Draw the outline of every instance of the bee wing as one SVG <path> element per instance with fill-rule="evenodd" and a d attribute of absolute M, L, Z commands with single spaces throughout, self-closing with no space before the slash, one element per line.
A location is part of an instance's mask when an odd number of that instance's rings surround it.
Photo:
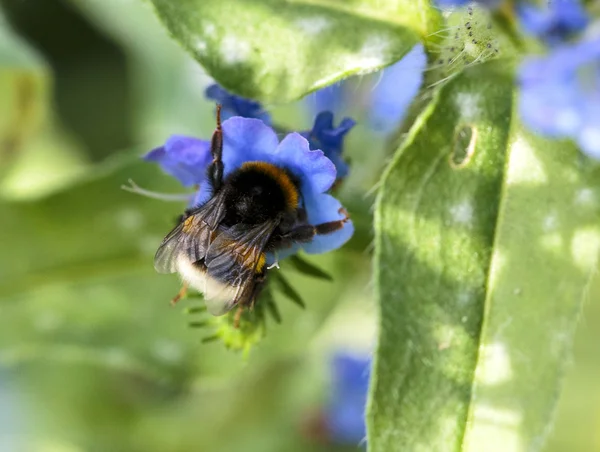
<path fill-rule="evenodd" d="M 250 301 L 255 293 L 256 282 L 255 277 L 265 264 L 266 257 L 264 251 L 265 246 L 277 224 L 274 220 L 253 227 L 246 225 L 236 225 L 221 232 L 210 245 L 205 258 L 207 277 L 207 285 L 204 295 L 208 310 L 214 315 L 222 315 L 238 304 L 243 304 Z"/>
<path fill-rule="evenodd" d="M 204 259 L 214 233 L 225 214 L 224 199 L 222 195 L 217 194 L 205 204 L 194 211 L 178 225 L 164 238 L 155 255 L 154 266 L 158 273 L 173 273 L 177 271 L 177 259 L 182 256 L 194 263 Z"/>

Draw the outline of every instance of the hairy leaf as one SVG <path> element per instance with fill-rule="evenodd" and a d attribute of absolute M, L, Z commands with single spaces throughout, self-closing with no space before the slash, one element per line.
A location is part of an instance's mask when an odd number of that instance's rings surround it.
<path fill-rule="evenodd" d="M 414 126 L 385 175 L 376 213 L 376 288 L 381 310 L 381 329 L 368 416 L 370 450 L 453 451 L 539 450 L 550 424 L 567 351 L 590 275 L 595 267 L 599 243 L 598 173 L 584 164 L 573 147 L 547 144 L 522 133 L 513 114 L 513 83 L 499 60 L 468 69 L 444 86 Z"/>
<path fill-rule="evenodd" d="M 438 14 L 427 1 L 397 0 L 383 3 L 372 0 L 353 0 L 348 2 L 339 0 L 263 0 L 250 2 L 242 0 L 150 0 L 155 7 L 158 15 L 170 32 L 207 70 L 224 87 L 241 95 L 270 102 L 292 100 L 349 75 L 377 70 L 398 60 L 423 36 L 438 22 Z"/>

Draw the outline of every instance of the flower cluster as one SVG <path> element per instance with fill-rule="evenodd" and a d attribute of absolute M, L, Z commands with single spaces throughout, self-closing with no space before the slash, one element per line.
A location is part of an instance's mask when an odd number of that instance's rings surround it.
<path fill-rule="evenodd" d="M 600 158 L 600 34 L 590 26 L 592 22 L 582 0 L 545 0 L 537 4 L 526 1 L 506 2 L 499 12 L 511 23 L 516 17 L 516 24 L 523 34 L 537 39 L 547 54 L 526 57 L 520 66 L 518 77 L 520 92 L 520 111 L 523 122 L 533 131 L 550 138 L 569 138 L 574 140 L 585 154 L 594 158 Z M 436 0 L 439 7 L 460 7 L 473 3 L 491 10 L 500 5 L 501 1 L 487 0 L 473 2 L 466 0 Z"/>
<path fill-rule="evenodd" d="M 589 21 L 588 15 L 583 7 L 578 0 L 554 0 L 549 2 L 545 7 L 538 7 L 528 3 L 520 3 L 517 7 L 517 11 L 521 26 L 526 33 L 542 39 L 551 45 L 558 45 L 571 35 L 580 31 L 586 27 Z"/>
<path fill-rule="evenodd" d="M 521 91 L 520 102 L 520 110 L 523 121 L 534 131 L 551 138 L 570 138 L 576 141 L 584 153 L 591 157 L 600 158 L 600 36 L 587 36 L 577 42 L 568 41 L 576 34 L 583 32 L 590 21 L 582 5 L 576 0 L 555 0 L 542 9 L 527 5 L 523 5 L 518 8 L 521 24 L 525 31 L 543 40 L 549 47 L 549 54 L 542 56 L 531 56 L 526 58 L 520 67 L 519 78 Z"/>
<path fill-rule="evenodd" d="M 213 85 L 207 89 L 207 95 L 218 99 L 226 109 L 230 117 L 223 122 L 223 160 L 225 177 L 248 161 L 264 161 L 289 170 L 300 180 L 301 197 L 310 224 L 319 224 L 344 219 L 342 204 L 328 192 L 337 180 L 339 170 L 344 177 L 348 170 L 342 158 L 343 141 L 345 134 L 354 126 L 354 121 L 346 117 L 338 127 L 333 127 L 333 115 L 327 111 L 319 115 L 311 132 L 290 133 L 280 142 L 274 130 L 267 123 L 271 121 L 259 103 L 229 94 L 220 87 Z M 211 188 L 207 181 L 207 169 L 212 159 L 209 141 L 175 134 L 166 140 L 164 145 L 153 150 L 145 156 L 146 160 L 158 163 L 165 172 L 176 178 L 185 186 L 198 186 L 198 190 L 191 203 L 191 207 L 204 204 L 211 197 Z M 353 222 L 348 221 L 341 230 L 315 237 L 311 242 L 298 246 L 308 253 L 323 253 L 337 248 L 344 244 L 353 234 Z M 243 118 L 242 113 L 255 116 Z"/>
<path fill-rule="evenodd" d="M 274 125 L 270 113 L 258 102 L 232 94 L 215 84 L 206 88 L 205 96 L 221 105 L 223 147 L 222 152 L 223 174 L 225 178 L 248 162 L 265 162 L 290 171 L 299 182 L 300 204 L 306 214 L 306 221 L 311 225 L 330 224 L 343 220 L 342 227 L 325 234 L 317 234 L 307 243 L 301 242 L 279 251 L 278 255 L 267 253 L 266 265 L 276 265 L 277 261 L 303 250 L 310 254 L 324 253 L 340 247 L 353 235 L 354 227 L 342 205 L 331 193 L 348 175 L 350 170 L 344 151 L 346 138 L 357 122 L 347 116 L 336 122 L 332 110 L 339 106 L 339 102 L 330 102 L 327 108 L 317 111 L 311 130 L 289 133 L 281 140 L 276 132 L 281 133 L 281 128 Z M 194 194 L 184 196 L 190 208 L 205 205 L 213 195 L 208 170 L 213 160 L 210 140 L 174 134 L 165 143 L 146 154 L 145 160 L 156 163 L 168 174 L 178 179 L 183 186 L 196 188 Z M 421 84 L 426 59 L 423 46 L 419 45 L 398 63 L 383 72 L 369 101 L 371 125 L 379 121 L 378 129 L 389 131 L 397 127 Z M 271 294 L 271 284 L 264 288 L 260 301 L 251 312 L 247 310 L 240 316 L 215 317 L 207 322 L 214 327 L 214 334 L 204 340 L 220 339 L 230 348 L 248 350 L 265 332 L 265 311 L 277 320 L 279 316 Z M 302 306 L 302 301 L 279 271 L 269 277 L 291 299 Z M 144 190 L 134 185 L 128 189 L 139 193 L 166 199 L 182 199 L 177 195 L 161 195 Z M 324 89 L 315 96 L 321 99 L 331 95 L 340 99 L 338 87 Z M 205 306 L 191 308 L 190 313 L 203 315 Z M 191 326 L 206 325 L 206 321 L 194 321 Z M 317 274 L 323 271 L 311 269 L 308 274 Z M 300 269 L 311 265 L 303 261 Z M 294 256 L 290 261 L 301 260 L 300 256 Z"/>
<path fill-rule="evenodd" d="M 520 76 L 521 89 L 520 110 L 524 121 L 535 130 L 544 135 L 557 138 L 568 137 L 575 139 L 583 151 L 590 156 L 600 159 L 600 38 L 584 41 L 572 45 L 562 46 L 546 57 L 528 58 L 521 67 Z"/>

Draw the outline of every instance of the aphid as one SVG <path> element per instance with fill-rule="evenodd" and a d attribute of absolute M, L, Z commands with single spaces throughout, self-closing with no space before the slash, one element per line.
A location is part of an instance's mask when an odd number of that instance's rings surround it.
<path fill-rule="evenodd" d="M 267 266 L 267 253 L 275 253 L 296 243 L 308 243 L 318 234 L 327 234 L 341 229 L 348 218 L 314 225 L 308 223 L 300 188 L 300 181 L 289 169 L 262 161 L 249 161 L 225 177 L 222 159 L 223 147 L 223 135 L 218 104 L 217 109 L 217 126 L 211 141 L 211 152 L 213 159 L 207 170 L 208 182 L 213 190 L 210 199 L 203 204 L 186 211 L 178 224 L 164 239 L 159 247 L 154 260 L 155 269 L 160 273 L 179 273 L 183 281 L 183 287 L 171 302 L 175 303 L 184 296 L 189 285 L 203 293 L 208 311 L 214 315 L 222 315 L 237 306 L 236 325 L 244 307 L 253 307 L 267 279 L 268 270 L 273 266 Z"/>

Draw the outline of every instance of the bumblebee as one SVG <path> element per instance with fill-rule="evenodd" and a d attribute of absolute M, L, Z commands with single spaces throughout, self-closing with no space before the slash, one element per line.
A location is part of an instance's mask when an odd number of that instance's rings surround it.
<path fill-rule="evenodd" d="M 316 225 L 309 224 L 300 189 L 300 181 L 289 169 L 262 161 L 248 161 L 224 178 L 223 149 L 223 133 L 220 116 L 221 107 L 217 104 L 217 125 L 211 141 L 212 161 L 207 169 L 207 178 L 212 195 L 205 203 L 186 211 L 179 223 L 164 239 L 159 247 L 154 260 L 155 269 L 160 273 L 179 273 L 183 281 L 182 289 L 171 302 L 175 303 L 184 296 L 189 285 L 203 294 L 208 310 L 213 315 L 223 315 L 238 306 L 237 324 L 243 308 L 253 306 L 266 282 L 268 272 L 271 267 L 267 266 L 267 253 L 275 253 L 296 243 L 308 243 L 318 234 L 327 234 L 341 229 L 348 218 Z"/>

